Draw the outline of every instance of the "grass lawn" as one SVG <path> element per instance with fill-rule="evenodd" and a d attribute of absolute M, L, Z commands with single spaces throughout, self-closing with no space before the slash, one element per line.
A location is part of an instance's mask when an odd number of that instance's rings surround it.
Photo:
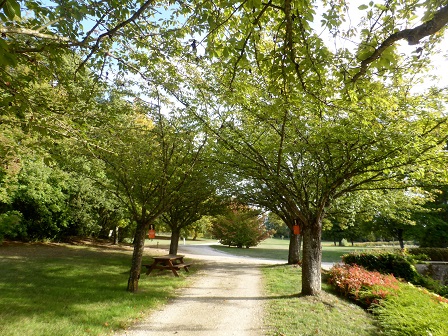
<path fill-rule="evenodd" d="M 264 323 L 267 329 L 266 336 L 279 336 L 283 335 L 292 336 L 313 335 L 372 336 L 382 334 L 377 323 L 372 316 L 358 306 L 325 291 L 329 289 L 328 285 L 323 284 L 324 291 L 320 297 L 302 297 L 297 294 L 301 292 L 301 268 L 289 265 L 276 265 L 263 267 L 265 293 L 270 298 L 267 302 L 265 308 L 266 315 Z"/>
<path fill-rule="evenodd" d="M 135 294 L 127 293 L 126 289 L 132 253 L 132 248 L 112 248 L 47 244 L 11 244 L 0 246 L 0 335 L 4 336 L 21 335 L 108 335 L 113 331 L 124 327 L 146 314 L 151 309 L 165 302 L 175 295 L 175 289 L 187 285 L 190 278 L 185 276 L 185 272 L 180 272 L 180 277 L 176 278 L 168 272 L 147 276 L 143 274 L 139 283 L 139 292 Z M 144 260 L 149 261 L 151 252 L 148 248 Z"/>
<path fill-rule="evenodd" d="M 270 238 L 260 243 L 258 246 L 248 248 L 239 248 L 220 245 L 214 245 L 213 248 L 225 252 L 240 256 L 245 256 L 257 258 L 274 259 L 283 260 L 287 261 L 288 253 L 289 240 L 287 239 Z M 332 243 L 324 242 L 322 250 L 322 262 L 341 262 L 341 256 L 348 253 L 356 251 L 363 251 L 371 249 L 373 247 L 356 247 L 346 246 L 344 247 L 336 246 Z"/>

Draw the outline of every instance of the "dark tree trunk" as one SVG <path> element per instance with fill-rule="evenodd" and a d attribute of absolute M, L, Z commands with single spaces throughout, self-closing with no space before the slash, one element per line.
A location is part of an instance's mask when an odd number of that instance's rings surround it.
<path fill-rule="evenodd" d="M 397 229 L 397 238 L 399 242 L 401 250 L 402 249 L 404 249 L 404 242 L 403 233 L 403 229 Z"/>
<path fill-rule="evenodd" d="M 176 228 L 174 229 L 172 229 L 170 246 L 169 250 L 169 254 L 171 254 L 176 255 L 178 250 L 179 241 L 180 235 L 180 229 Z"/>
<path fill-rule="evenodd" d="M 302 239 L 301 235 L 294 235 L 291 231 L 290 236 L 289 246 L 288 257 L 288 264 L 298 264 L 300 261 L 300 255 L 301 243 Z"/>
<path fill-rule="evenodd" d="M 302 272 L 302 294 L 315 296 L 320 294 L 321 290 L 321 220 L 315 220 L 315 221 L 306 223 L 303 227 L 303 249 Z"/>
<path fill-rule="evenodd" d="M 130 292 L 137 292 L 138 288 L 138 283 L 140 276 L 141 266 L 145 240 L 147 230 L 149 226 L 142 223 L 137 223 L 136 231 L 134 237 L 134 249 L 133 253 L 130 273 L 130 277 L 129 277 L 127 290 Z"/>

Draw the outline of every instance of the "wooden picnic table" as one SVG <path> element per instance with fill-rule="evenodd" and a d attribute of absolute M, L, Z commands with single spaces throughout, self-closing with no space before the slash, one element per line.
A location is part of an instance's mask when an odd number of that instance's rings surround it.
<path fill-rule="evenodd" d="M 147 269 L 146 274 L 149 275 L 154 269 L 165 270 L 171 270 L 176 277 L 180 276 L 176 272 L 182 268 L 184 268 L 186 272 L 189 272 L 187 268 L 191 266 L 191 264 L 187 264 L 183 262 L 184 255 L 165 255 L 163 256 L 157 256 L 153 257 L 154 261 L 152 264 L 143 264 Z"/>

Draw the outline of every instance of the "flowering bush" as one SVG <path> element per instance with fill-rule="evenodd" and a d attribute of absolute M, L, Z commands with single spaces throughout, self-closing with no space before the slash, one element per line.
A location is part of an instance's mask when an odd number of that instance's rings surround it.
<path fill-rule="evenodd" d="M 380 299 L 383 299 L 390 295 L 395 295 L 399 288 L 399 281 L 392 275 L 384 275 L 378 272 L 368 271 L 361 267 L 356 265 L 335 265 L 330 271 L 329 283 L 335 287 L 338 292 L 345 296 L 353 299 L 363 306 L 368 307 L 373 303 L 378 303 Z"/>
<path fill-rule="evenodd" d="M 359 265 L 370 271 L 377 271 L 386 274 L 393 274 L 395 277 L 404 279 L 411 282 L 418 278 L 418 274 L 412 263 L 412 258 L 410 258 L 405 254 L 401 252 L 382 251 L 374 252 L 368 251 L 370 252 L 359 252 L 347 254 L 342 257 L 343 262 L 347 264 Z"/>

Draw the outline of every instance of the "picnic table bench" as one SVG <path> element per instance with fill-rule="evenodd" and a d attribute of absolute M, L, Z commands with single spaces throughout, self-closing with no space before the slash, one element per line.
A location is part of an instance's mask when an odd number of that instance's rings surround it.
<path fill-rule="evenodd" d="M 155 269 L 159 269 L 160 271 L 165 270 L 171 270 L 176 277 L 180 276 L 176 272 L 182 268 L 187 272 L 189 272 L 188 268 L 192 265 L 183 262 L 184 255 L 165 255 L 163 256 L 157 256 L 153 257 L 154 261 L 152 264 L 143 264 L 147 269 L 146 274 L 148 275 Z"/>

